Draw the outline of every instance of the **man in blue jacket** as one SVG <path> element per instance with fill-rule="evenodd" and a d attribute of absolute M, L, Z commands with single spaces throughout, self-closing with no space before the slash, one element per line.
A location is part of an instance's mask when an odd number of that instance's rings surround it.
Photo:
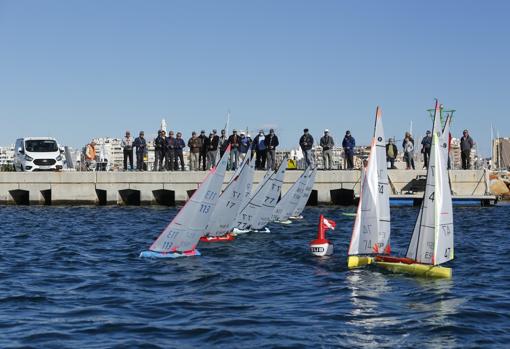
<path fill-rule="evenodd" d="M 137 170 L 139 171 L 143 171 L 144 169 L 144 157 L 147 152 L 147 146 L 146 141 L 144 137 L 144 131 L 140 131 L 139 135 L 140 136 L 135 139 L 133 145 L 136 149 Z"/>
<path fill-rule="evenodd" d="M 347 130 L 342 143 L 342 146 L 344 150 L 345 159 L 346 161 L 346 165 L 347 169 L 351 170 L 354 168 L 354 164 L 353 160 L 355 144 L 355 140 L 351 135 L 350 131 L 348 130 Z"/>

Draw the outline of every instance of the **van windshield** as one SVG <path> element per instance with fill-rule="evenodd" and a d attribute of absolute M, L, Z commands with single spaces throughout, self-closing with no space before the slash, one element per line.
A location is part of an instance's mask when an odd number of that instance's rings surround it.
<path fill-rule="evenodd" d="M 31 152 L 53 152 L 58 151 L 58 146 L 55 140 L 27 140 L 25 143 L 25 147 L 26 151 Z"/>

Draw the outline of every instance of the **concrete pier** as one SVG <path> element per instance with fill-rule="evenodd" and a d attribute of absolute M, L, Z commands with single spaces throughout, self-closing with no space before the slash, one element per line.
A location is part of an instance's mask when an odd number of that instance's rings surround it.
<path fill-rule="evenodd" d="M 129 205 L 149 204 L 172 205 L 186 201 L 190 192 L 194 191 L 205 177 L 206 172 L 46 172 L 26 173 L 0 172 L 0 204 L 35 204 L 58 205 L 66 204 L 79 205 L 83 204 L 102 205 L 110 204 Z M 332 204 L 338 193 L 342 194 L 358 195 L 360 186 L 360 171 L 318 171 L 312 195 L 312 204 Z M 484 170 L 452 170 L 450 174 L 453 196 L 484 200 L 496 199 L 489 192 L 486 176 Z M 416 198 L 423 194 L 426 171 L 416 170 L 390 170 L 389 175 L 392 198 Z M 302 171 L 288 170 L 285 176 L 283 194 L 296 181 Z M 262 179 L 264 171 L 257 171 L 254 179 L 255 185 Z M 226 181 L 232 174 L 231 172 L 226 175 Z"/>

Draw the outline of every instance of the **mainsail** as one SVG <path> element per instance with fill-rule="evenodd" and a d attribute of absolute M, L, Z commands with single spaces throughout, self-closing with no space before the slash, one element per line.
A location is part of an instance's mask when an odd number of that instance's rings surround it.
<path fill-rule="evenodd" d="M 253 177 L 253 172 L 250 167 L 251 157 L 247 156 L 241 165 L 240 170 L 235 172 L 234 176 L 221 194 L 205 231 L 205 235 L 210 236 L 221 236 L 231 231 L 233 227 L 241 205 L 245 198 L 247 187 L 247 183 L 252 181 Z"/>
<path fill-rule="evenodd" d="M 300 200 L 304 193 L 310 176 L 312 172 L 311 165 L 305 169 L 305 170 L 297 180 L 287 191 L 281 199 L 277 204 L 273 212 L 271 220 L 277 222 L 282 222 L 287 220 L 292 215 L 294 211 L 300 203 Z"/>
<path fill-rule="evenodd" d="M 242 208 L 238 215 L 237 219 L 236 228 L 244 230 L 249 229 L 256 230 L 264 227 L 269 221 L 281 191 L 281 188 L 286 167 L 286 161 L 284 160 L 280 165 L 276 172 L 269 170 L 248 201 Z"/>
<path fill-rule="evenodd" d="M 231 147 L 229 145 L 223 156 L 216 167 L 212 168 L 202 183 L 185 205 L 150 247 L 150 251 L 163 253 L 176 252 L 185 252 L 194 250 L 208 223 L 219 197 L 220 190 L 223 183 Z"/>
<path fill-rule="evenodd" d="M 440 126 L 440 103 L 436 101 L 431 151 L 427 174 L 427 179 L 425 193 L 407 253 L 407 257 L 415 260 L 420 263 L 436 265 L 444 263 L 454 258 L 453 241 L 453 214 L 451 192 L 447 168 L 448 144 L 448 137 L 450 118 L 446 120 L 445 129 L 442 133 Z"/>
<path fill-rule="evenodd" d="M 390 220 L 389 189 L 384 132 L 382 123 L 381 110 L 377 106 L 374 132 L 374 136 L 371 143 L 371 148 L 367 168 L 362 170 L 362 182 L 359 203 L 348 254 L 350 255 L 377 254 L 382 253 L 389 254 L 390 250 L 389 240 L 390 238 Z"/>
<path fill-rule="evenodd" d="M 293 211 L 290 217 L 299 217 L 303 211 L 307 203 L 314 186 L 316 176 L 318 168 L 316 166 L 311 172 L 309 177 L 308 177 L 306 186 L 299 200 L 299 202 Z"/>

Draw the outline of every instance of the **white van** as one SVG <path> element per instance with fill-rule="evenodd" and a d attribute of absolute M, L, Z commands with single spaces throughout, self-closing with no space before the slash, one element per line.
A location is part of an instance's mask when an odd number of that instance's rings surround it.
<path fill-rule="evenodd" d="M 16 139 L 14 162 L 14 167 L 16 171 L 60 171 L 63 167 L 63 156 L 56 139 L 48 137 L 28 137 L 24 138 Z"/>

